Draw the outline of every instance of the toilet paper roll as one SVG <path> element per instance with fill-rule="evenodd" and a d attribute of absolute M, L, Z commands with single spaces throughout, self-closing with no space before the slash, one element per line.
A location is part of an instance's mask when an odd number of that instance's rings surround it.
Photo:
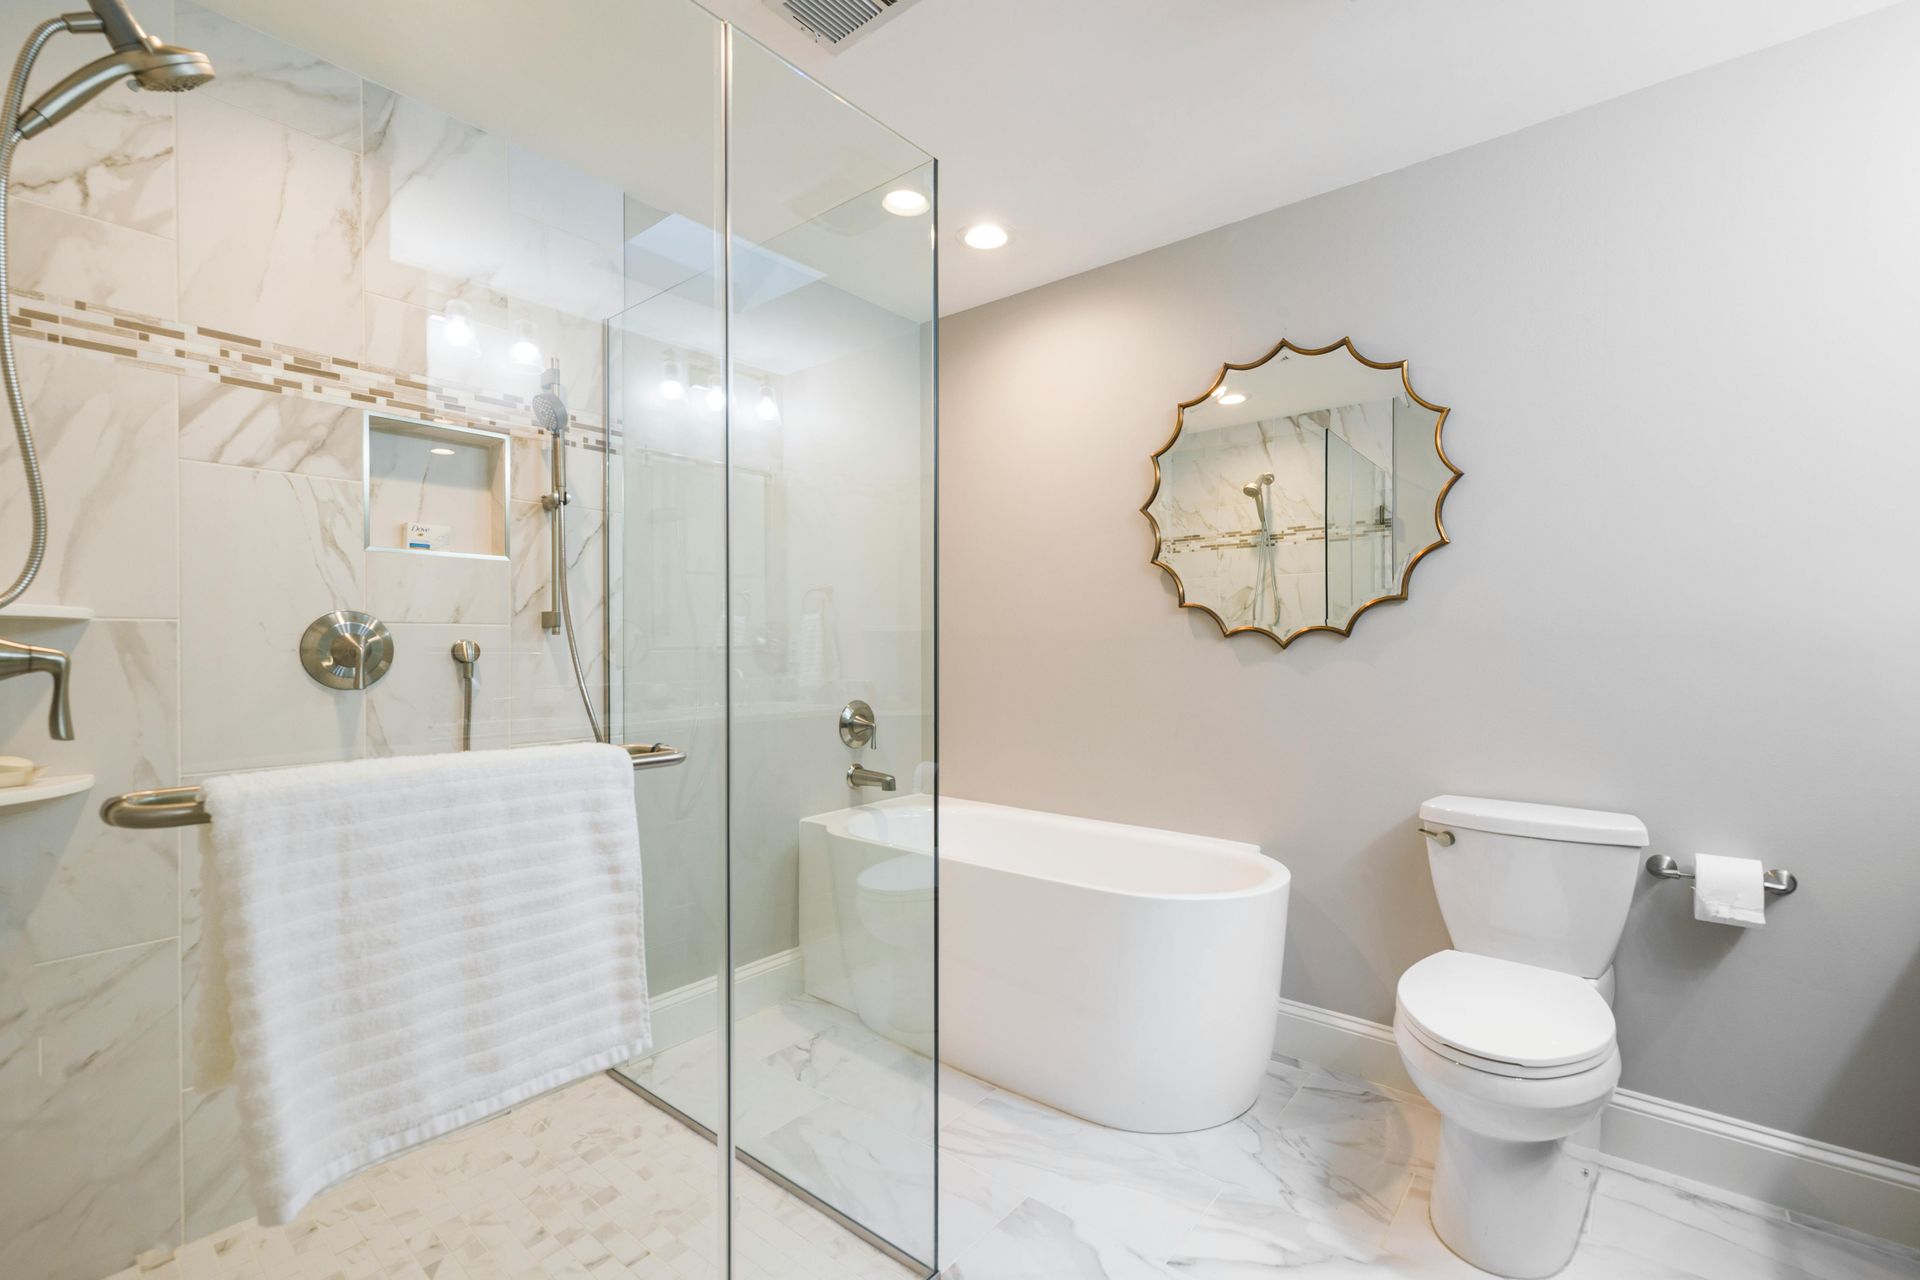
<path fill-rule="evenodd" d="M 1696 920 L 1747 927 L 1764 925 L 1764 866 L 1759 860 L 1698 854 L 1695 859 L 1694 902 Z"/>

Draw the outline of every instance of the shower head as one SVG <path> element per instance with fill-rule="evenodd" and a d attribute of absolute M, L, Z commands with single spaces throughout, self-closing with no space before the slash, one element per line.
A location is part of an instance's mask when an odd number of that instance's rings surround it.
<path fill-rule="evenodd" d="M 133 87 L 151 91 L 182 92 L 196 88 L 216 78 L 210 59 L 199 51 L 166 44 L 146 34 L 120 0 L 88 0 L 93 13 L 69 16 L 67 30 L 78 32 L 98 32 L 106 36 L 114 52 L 78 68 L 22 110 L 14 132 L 19 141 L 36 136 L 66 118 L 113 84 L 124 80 Z"/>
<path fill-rule="evenodd" d="M 559 362 L 555 357 L 541 376 L 542 390 L 532 398 L 531 410 L 537 425 L 557 437 L 561 435 L 568 424 L 570 415 L 565 402 L 566 390 L 560 379 Z"/>
<path fill-rule="evenodd" d="M 531 404 L 532 413 L 536 424 L 549 433 L 559 437 L 564 431 L 570 419 L 566 405 L 558 396 L 550 392 L 542 391 L 533 397 Z"/>

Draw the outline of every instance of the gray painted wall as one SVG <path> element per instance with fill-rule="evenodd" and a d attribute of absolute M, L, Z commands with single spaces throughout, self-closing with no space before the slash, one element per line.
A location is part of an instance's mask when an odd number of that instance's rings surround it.
<path fill-rule="evenodd" d="M 1797 871 L 1804 888 L 1754 933 L 1694 923 L 1685 888 L 1644 882 L 1620 953 L 1618 1013 L 1627 1087 L 1897 1159 L 1920 1163 L 1920 787 L 1920 607 L 1915 594 L 1920 391 L 1920 6 L 1906 4 L 1815 36 L 951 318 L 943 328 L 943 789 L 960 796 L 1256 841 L 1295 872 L 1286 995 L 1385 1022 L 1401 970 L 1447 942 L 1413 821 L 1424 796 L 1457 792 L 1624 810 L 1643 816 L 1660 852 L 1748 854 Z M 1201 613 L 1177 610 L 1137 510 L 1177 401 L 1204 391 L 1221 360 L 1250 360 L 1283 336 L 1318 345 L 1346 334 L 1374 359 L 1410 357 L 1420 393 L 1454 408 L 1448 448 L 1466 474 L 1445 511 L 1453 541 L 1416 570 L 1410 603 L 1373 610 L 1348 640 L 1308 636 L 1283 653 L 1256 635 L 1225 641 Z"/>

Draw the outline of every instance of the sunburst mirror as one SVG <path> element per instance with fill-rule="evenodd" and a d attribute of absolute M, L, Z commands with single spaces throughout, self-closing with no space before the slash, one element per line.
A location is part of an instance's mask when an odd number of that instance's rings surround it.
<path fill-rule="evenodd" d="M 1329 346 L 1305 349 L 1285 340 L 1250 364 L 1225 364 L 1206 392 L 1177 406 L 1174 434 L 1154 456 L 1155 486 L 1143 508 L 1157 538 L 1153 562 L 1170 576 L 1182 607 L 1204 610 L 1226 635 L 1256 631 L 1284 647 L 1308 631 L 1349 635 L 1356 619 L 1373 605 L 1405 599 L 1413 568 L 1427 553 L 1447 543 L 1440 509 L 1460 472 L 1447 457 L 1441 437 L 1449 411 L 1414 392 L 1406 363 L 1368 360 L 1345 338 Z"/>

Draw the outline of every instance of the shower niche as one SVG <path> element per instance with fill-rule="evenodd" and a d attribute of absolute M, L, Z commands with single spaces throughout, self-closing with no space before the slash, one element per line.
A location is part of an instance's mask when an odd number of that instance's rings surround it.
<path fill-rule="evenodd" d="M 415 421 L 368 414 L 365 429 L 365 528 L 367 549 L 405 551 L 425 555 L 506 558 L 508 546 L 511 449 L 508 435 L 473 428 Z"/>

